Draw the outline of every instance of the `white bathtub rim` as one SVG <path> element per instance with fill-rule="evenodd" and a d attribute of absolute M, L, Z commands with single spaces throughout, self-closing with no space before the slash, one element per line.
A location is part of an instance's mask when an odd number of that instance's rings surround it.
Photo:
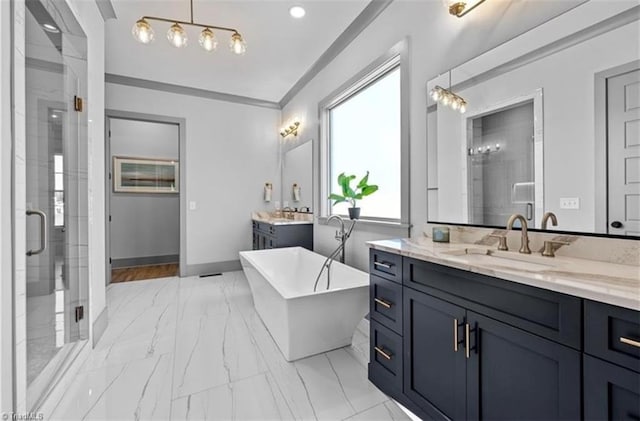
<path fill-rule="evenodd" d="M 286 300 L 292 300 L 305 298 L 307 297 L 331 293 L 345 290 L 369 287 L 369 277 L 367 273 L 342 263 L 336 261 L 332 264 L 343 265 L 350 270 L 364 274 L 364 281 L 361 285 L 357 285 L 346 287 L 336 288 L 332 288 L 328 290 L 324 289 L 316 292 L 312 291 L 308 293 L 296 294 L 286 293 L 277 285 L 269 281 L 270 278 L 255 261 L 250 257 L 251 253 L 256 250 L 249 251 L 243 251 L 239 252 L 241 263 L 244 267 L 244 260 L 248 261 L 254 269 L 258 271 L 263 278 L 268 281 L 271 286 Z M 300 247 L 289 247 L 287 248 L 281 248 L 277 250 L 296 249 L 301 249 L 305 252 L 313 253 L 322 256 L 319 254 Z M 326 285 L 326 278 L 323 276 L 318 284 L 319 287 Z"/>

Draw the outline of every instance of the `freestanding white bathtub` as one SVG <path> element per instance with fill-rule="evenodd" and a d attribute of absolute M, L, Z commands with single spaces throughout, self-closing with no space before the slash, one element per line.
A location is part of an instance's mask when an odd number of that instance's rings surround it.
<path fill-rule="evenodd" d="M 265 250 L 247 251 L 240 252 L 240 260 L 251 289 L 256 310 L 282 352 L 287 362 L 349 345 L 357 325 L 368 312 L 369 279 L 368 274 L 335 261 L 331 267 L 331 281 L 330 290 L 326 290 L 326 269 L 318 285 L 317 292 L 313 292 L 314 282 L 326 258 L 301 247 L 291 247 Z"/>

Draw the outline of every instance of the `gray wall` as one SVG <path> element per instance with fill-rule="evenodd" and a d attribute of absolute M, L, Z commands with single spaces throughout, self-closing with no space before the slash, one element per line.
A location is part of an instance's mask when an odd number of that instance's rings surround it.
<path fill-rule="evenodd" d="M 117 260 L 147 257 L 166 256 L 179 256 L 180 237 L 179 224 L 179 194 L 169 194 L 114 193 L 112 183 L 111 190 L 111 257 L 114 261 L 114 266 L 118 265 Z M 113 157 L 118 156 L 142 158 L 179 159 L 179 125 L 110 118 L 111 141 L 110 145 L 111 163 L 113 167 Z"/>

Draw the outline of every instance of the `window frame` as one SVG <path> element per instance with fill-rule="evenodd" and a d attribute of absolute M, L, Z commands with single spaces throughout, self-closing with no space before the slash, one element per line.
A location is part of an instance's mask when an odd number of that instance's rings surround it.
<path fill-rule="evenodd" d="M 377 217 L 365 217 L 359 221 L 397 226 L 410 224 L 409 176 L 410 172 L 409 163 L 409 109 L 410 103 L 408 49 L 408 40 L 405 39 L 392 47 L 387 53 L 375 60 L 319 103 L 318 113 L 319 129 L 319 149 L 317 165 L 318 176 L 316 178 L 319 182 L 317 197 L 320 220 L 333 216 L 331 202 L 328 198 L 330 193 L 331 179 L 330 144 L 331 122 L 330 118 L 331 110 L 369 87 L 396 69 L 400 69 L 400 162 L 400 179 L 401 187 L 400 219 Z"/>

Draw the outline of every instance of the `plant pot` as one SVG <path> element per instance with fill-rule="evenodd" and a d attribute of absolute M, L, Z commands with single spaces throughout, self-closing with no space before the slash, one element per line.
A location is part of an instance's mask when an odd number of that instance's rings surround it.
<path fill-rule="evenodd" d="M 359 219 L 360 215 L 360 210 L 362 210 L 358 207 L 350 207 L 352 208 L 348 208 L 349 214 L 350 219 L 352 220 Z"/>

